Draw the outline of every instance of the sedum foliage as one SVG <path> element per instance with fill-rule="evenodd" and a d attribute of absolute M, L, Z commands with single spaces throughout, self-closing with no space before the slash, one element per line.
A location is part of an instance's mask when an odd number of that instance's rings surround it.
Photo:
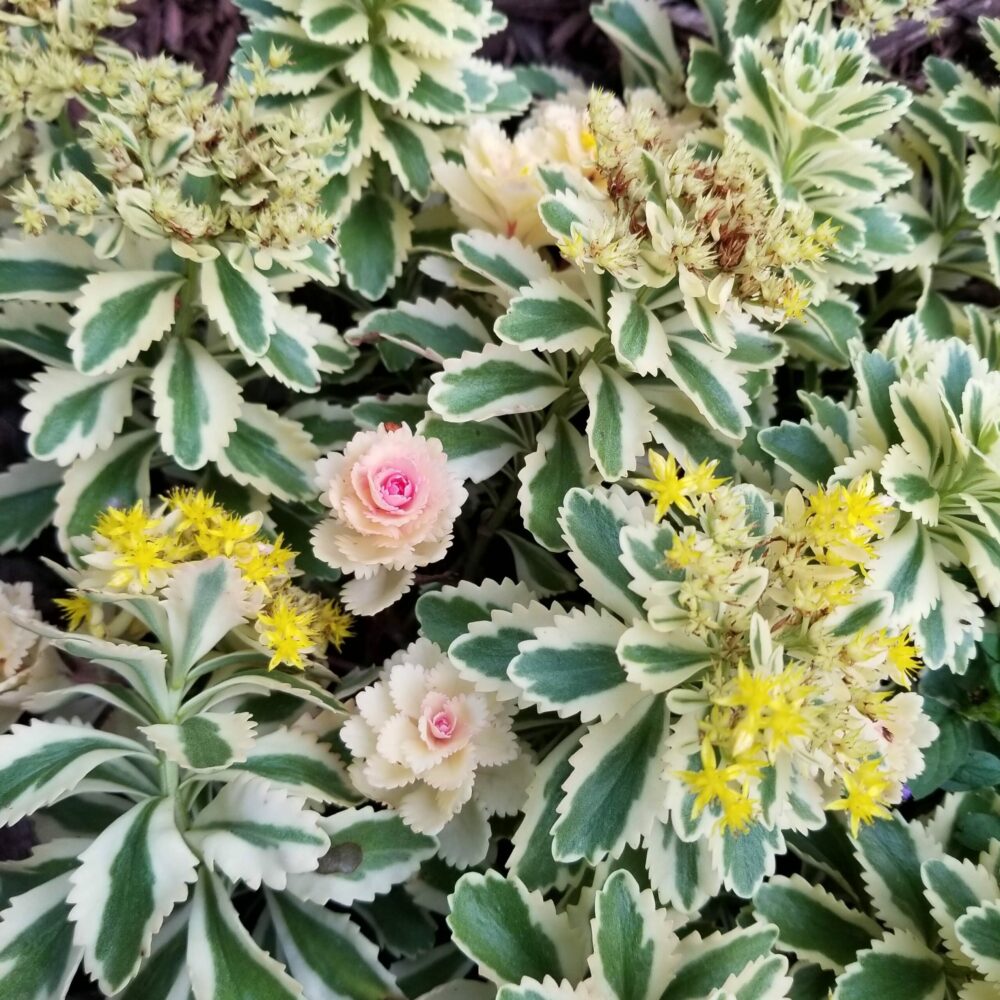
<path fill-rule="evenodd" d="M 293 554 L 258 537 L 255 522 L 231 516 L 200 497 L 185 497 L 162 522 L 140 510 L 108 511 L 92 541 L 94 549 L 68 603 L 74 625 L 88 624 L 90 631 L 64 632 L 15 611 L 11 618 L 66 655 L 90 662 L 95 679 L 39 693 L 26 706 L 41 717 L 4 735 L 0 814 L 6 825 L 32 815 L 41 840 L 27 860 L 2 863 L 0 886 L 6 905 L 0 924 L 0 991 L 12 997 L 64 997 L 80 963 L 105 995 L 229 997 L 248 989 L 253 996 L 298 997 L 321 982 L 330 995 L 393 990 L 394 978 L 378 961 L 378 948 L 344 915 L 322 905 L 368 902 L 414 872 L 437 848 L 433 838 L 410 831 L 393 811 L 374 812 L 351 786 L 336 742 L 345 707 L 326 687 L 330 674 L 319 663 L 319 637 L 299 634 L 294 656 L 287 649 L 294 633 L 279 609 L 296 608 L 300 630 L 321 608 L 288 582 Z M 256 911 L 256 936 L 241 923 L 238 908 Z M 276 713 L 264 710 L 269 695 L 280 696 L 288 707 Z M 310 670 L 297 674 L 272 667 L 305 666 L 302 651 L 311 653 Z M 116 724 L 102 727 L 88 721 L 111 712 Z"/>
<path fill-rule="evenodd" d="M 0 584 L 0 824 L 27 822 L 34 852 L 0 864 L 0 997 L 240 1000 L 860 1000 L 875 997 L 980 1000 L 998 996 L 1000 788 L 1000 229 L 1000 21 L 984 16 L 970 50 L 925 60 L 919 87 L 898 76 L 880 34 L 936 31 L 940 12 L 922 0 L 701 0 L 693 33 L 659 0 L 599 0 L 589 13 L 620 54 L 620 92 L 552 66 L 499 67 L 480 54 L 505 21 L 487 0 L 240 0 L 248 24 L 222 89 L 166 55 L 140 60 L 111 39 L 131 18 L 116 0 L 9 0 L 0 10 L 0 347 L 20 351 L 17 391 L 28 458 L 0 474 L 0 552 L 30 548 L 67 586 L 53 609 L 39 586 Z"/>
<path fill-rule="evenodd" d="M 303 105 L 316 115 L 349 122 L 345 145 L 325 161 L 336 176 L 325 186 L 324 205 L 341 219 L 347 236 L 343 243 L 348 284 L 368 298 L 377 300 L 396 281 L 415 239 L 411 214 L 401 194 L 424 200 L 431 190 L 433 165 L 450 145 L 446 129 L 485 116 L 502 119 L 525 109 L 529 96 L 511 73 L 475 56 L 484 39 L 503 28 L 507 20 L 484 0 L 278 0 L 240 0 L 253 28 L 240 45 L 245 59 L 272 59 L 277 51 L 285 66 L 273 77 L 276 92 L 290 97 L 285 106 Z"/>

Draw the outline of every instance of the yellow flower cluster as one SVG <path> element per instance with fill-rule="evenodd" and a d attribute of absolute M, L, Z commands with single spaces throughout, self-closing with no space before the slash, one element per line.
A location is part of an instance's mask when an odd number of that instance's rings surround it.
<path fill-rule="evenodd" d="M 216 503 L 212 495 L 193 489 L 174 489 L 156 512 L 148 511 L 141 501 L 128 509 L 108 508 L 99 518 L 91 535 L 80 541 L 83 562 L 87 567 L 78 581 L 75 594 L 60 601 L 71 630 L 93 622 L 87 592 L 157 594 L 169 583 L 172 569 L 180 564 L 216 557 L 228 558 L 240 570 L 254 611 L 253 625 L 260 643 L 273 654 L 269 666 L 306 667 L 311 659 L 321 657 L 330 643 L 338 650 L 351 632 L 351 617 L 336 604 L 293 585 L 295 552 L 284 545 L 281 534 L 271 539 L 262 534 L 260 514 L 237 516 Z"/>
<path fill-rule="evenodd" d="M 818 793 L 830 808 L 846 810 L 853 828 L 885 814 L 886 806 L 899 798 L 904 781 L 918 770 L 920 739 L 906 728 L 928 724 L 922 715 L 900 711 L 907 702 L 892 698 L 885 688 L 890 681 L 907 688 L 920 664 L 907 631 L 882 627 L 882 614 L 855 631 L 841 627 L 853 608 L 880 598 L 866 588 L 866 568 L 875 556 L 874 541 L 884 533 L 890 503 L 875 492 L 871 475 L 804 495 L 794 489 L 785 497 L 782 514 L 761 517 L 762 506 L 748 503 L 748 487 L 721 486 L 711 467 L 700 466 L 684 477 L 678 476 L 673 458 L 650 457 L 655 479 L 638 482 L 655 497 L 657 521 L 669 512 L 677 530 L 664 562 L 675 575 L 664 606 L 651 606 L 650 619 L 666 621 L 704 648 L 712 666 L 698 679 L 704 699 L 698 726 L 702 767 L 676 772 L 695 797 L 695 815 L 711 808 L 723 828 L 740 832 L 763 813 L 761 786 L 764 773 L 794 770 L 808 783 L 821 776 Z M 829 802 L 830 789 L 845 793 Z"/>
<path fill-rule="evenodd" d="M 559 248 L 566 258 L 609 271 L 626 284 L 663 285 L 679 275 L 682 293 L 698 298 L 705 296 L 719 308 L 729 302 L 761 311 L 769 318 L 798 318 L 811 302 L 812 275 L 835 243 L 836 229 L 827 222 L 813 228 L 811 212 L 778 204 L 763 173 L 744 149 L 727 138 L 718 154 L 706 159 L 693 140 L 698 121 L 687 112 L 673 115 L 640 92 L 625 105 L 606 93 L 595 92 L 588 108 L 596 141 L 599 182 L 607 196 L 596 221 L 585 221 Z"/>
<path fill-rule="evenodd" d="M 672 455 L 665 458 L 654 451 L 648 451 L 648 457 L 652 478 L 640 478 L 635 481 L 636 485 L 650 493 L 655 501 L 655 518 L 658 523 L 672 507 L 685 514 L 692 514 L 696 511 L 694 505 L 704 496 L 726 481 L 722 478 L 716 478 L 714 474 L 718 461 L 704 461 L 687 473 L 679 473 L 676 461 Z"/>
<path fill-rule="evenodd" d="M 268 60 L 250 59 L 245 74 L 234 76 L 222 101 L 196 70 L 166 57 L 140 59 L 89 34 L 91 52 L 72 50 L 57 27 L 43 24 L 44 43 L 20 35 L 0 52 L 0 109 L 27 109 L 27 118 L 53 119 L 62 111 L 68 96 L 91 95 L 102 112 L 82 124 L 79 140 L 105 184 L 100 186 L 79 171 L 63 168 L 51 175 L 41 172 L 36 186 L 27 181 L 11 200 L 19 210 L 17 221 L 29 234 L 41 234 L 52 220 L 88 235 L 96 227 L 126 228 L 144 237 L 168 238 L 178 255 L 202 261 L 214 255 L 213 241 L 236 242 L 251 248 L 265 270 L 275 255 L 281 261 L 308 255 L 306 244 L 331 238 L 335 220 L 323 207 L 323 191 L 330 178 L 323 160 L 338 149 L 345 132 L 339 124 L 318 123 L 300 109 L 266 112 L 257 103 L 270 89 L 269 72 L 283 63 L 283 54 L 276 49 Z"/>

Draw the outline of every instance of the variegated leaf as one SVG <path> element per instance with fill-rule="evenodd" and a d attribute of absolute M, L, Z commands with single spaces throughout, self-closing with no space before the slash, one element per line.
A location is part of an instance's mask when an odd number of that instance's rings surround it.
<path fill-rule="evenodd" d="M 156 426 L 164 451 L 173 457 L 182 468 L 194 470 L 217 458 L 226 445 L 236 426 L 242 403 L 242 392 L 236 379 L 199 344 L 190 337 L 171 340 L 153 371 L 151 385 Z"/>
<path fill-rule="evenodd" d="M 393 810 L 377 811 L 367 807 L 348 809 L 320 820 L 320 827 L 329 839 L 329 846 L 320 860 L 318 870 L 289 877 L 288 891 L 303 899 L 319 903 L 334 902 L 345 907 L 356 901 L 368 902 L 414 874 L 423 862 L 434 855 L 437 849 L 436 839 L 410 829 Z"/>
<path fill-rule="evenodd" d="M 450 421 L 463 422 L 510 414 L 532 412 L 546 407 L 564 393 L 565 383 L 558 371 L 543 359 L 512 346 L 490 344 L 479 351 L 463 353 L 459 358 L 446 360 L 441 371 L 433 374 L 428 403 L 435 412 Z"/>
<path fill-rule="evenodd" d="M 132 740 L 76 723 L 35 721 L 28 725 L 14 725 L 8 733 L 0 737 L 0 824 L 9 825 L 68 794 L 90 773 L 104 763 L 128 756 L 148 756 L 143 747 Z"/>
<path fill-rule="evenodd" d="M 567 547 L 558 522 L 558 514 L 568 491 L 573 488 L 595 485 L 599 478 L 591 458 L 587 440 L 565 417 L 553 413 L 536 437 L 536 450 L 526 457 L 519 473 L 521 484 L 518 494 L 521 516 L 525 526 L 539 543 L 552 552 L 564 551 Z"/>
<path fill-rule="evenodd" d="M 57 493 L 54 521 L 57 528 L 60 546 L 66 551 L 72 550 L 71 539 L 91 532 L 99 515 L 110 506 L 131 507 L 136 501 L 149 499 L 149 462 L 156 444 L 156 434 L 146 431 L 138 431 L 117 437 L 110 447 L 72 465 L 64 474 L 62 486 Z"/>
<path fill-rule="evenodd" d="M 223 1000 L 243 996 L 259 996 L 274 1000 L 294 1000 L 302 995 L 302 987 L 289 976 L 282 965 L 260 948 L 242 925 L 221 881 L 205 867 L 200 870 L 188 931 L 187 960 L 194 1000 Z"/>
<path fill-rule="evenodd" d="M 613 368 L 590 360 L 580 375 L 580 385 L 587 397 L 590 409 L 586 429 L 591 454 L 605 481 L 616 481 L 635 468 L 635 459 L 642 454 L 645 443 L 649 440 L 655 421 L 650 405 L 638 390 Z"/>
<path fill-rule="evenodd" d="M 667 728 L 666 711 L 662 698 L 647 699 L 636 704 L 626 716 L 592 726 L 571 759 L 572 773 L 564 786 L 565 796 L 558 806 L 559 818 L 552 830 L 554 858 L 561 861 L 574 861 L 583 857 L 592 865 L 606 857 L 616 857 L 627 844 L 638 845 L 640 838 L 648 833 L 654 813 L 663 798 L 659 760 Z"/>
<path fill-rule="evenodd" d="M 84 950 L 74 943 L 74 929 L 69 917 L 69 905 L 65 899 L 70 888 L 69 876 L 66 872 L 14 898 L 0 920 L 0 993 L 14 1000 L 59 1000 L 66 997 Z"/>
<path fill-rule="evenodd" d="M 266 353 L 275 327 L 275 318 L 278 302 L 265 277 L 247 261 L 238 265 L 223 252 L 201 266 L 200 293 L 207 313 L 231 343 L 251 363 Z"/>
<path fill-rule="evenodd" d="M 353 1000 L 358 997 L 367 1000 L 390 996 L 397 991 L 394 977 L 381 965 L 377 947 L 365 937 L 346 914 L 336 913 L 322 906 L 299 899 L 287 893 L 268 893 L 269 908 L 281 950 L 296 981 L 301 984 L 308 1000 Z"/>
<path fill-rule="evenodd" d="M 0 554 L 25 546 L 42 532 L 54 516 L 57 494 L 63 479 L 63 470 L 55 463 L 47 463 L 32 459 L 26 462 L 13 464 L 0 474 Z"/>
<path fill-rule="evenodd" d="M 244 404 L 228 443 L 216 461 L 222 472 L 243 485 L 250 486 L 267 495 L 272 495 L 284 500 L 298 500 L 312 498 L 315 492 L 312 485 L 313 466 L 319 454 L 310 437 L 297 422 L 281 416 L 261 404 Z"/>
<path fill-rule="evenodd" d="M 543 712 L 554 712 L 564 719 L 577 714 L 585 722 L 598 718 L 604 721 L 626 714 L 643 695 L 641 689 L 629 682 L 615 650 L 625 626 L 608 612 L 588 608 L 583 610 L 575 609 L 567 615 L 556 615 L 549 624 L 534 628 L 533 637 L 520 643 L 518 655 L 509 663 L 508 676 L 517 687 L 522 698 Z"/>
<path fill-rule="evenodd" d="M 449 900 L 448 922 L 455 944 L 477 964 L 480 974 L 496 983 L 517 982 L 526 977 L 545 978 L 548 974 L 558 978 L 569 977 L 580 971 L 582 964 L 579 941 L 566 914 L 560 913 L 538 893 L 530 892 L 515 877 L 503 878 L 499 873 L 490 871 L 485 875 L 470 873 L 461 878 Z"/>
<path fill-rule="evenodd" d="M 48 368 L 37 375 L 22 400 L 26 413 L 22 427 L 28 434 L 28 448 L 35 458 L 67 465 L 78 459 L 87 459 L 96 451 L 108 448 L 132 412 L 134 373 L 125 373 L 119 376 L 88 376 L 72 370 Z"/>
<path fill-rule="evenodd" d="M 291 878 L 314 870 L 320 858 L 328 850 L 329 840 L 321 828 L 319 814 L 307 808 L 304 799 L 291 796 L 279 787 L 273 787 L 258 777 L 246 775 L 227 783 L 194 818 L 187 833 L 188 838 L 205 862 L 232 881 L 242 881 L 255 890 L 262 883 L 274 889 L 284 889 Z"/>
<path fill-rule="evenodd" d="M 117 992 L 133 979 L 168 913 L 188 895 L 188 884 L 195 881 L 197 860 L 177 828 L 175 818 L 177 804 L 172 797 L 142 801 L 108 826 L 80 857 L 80 864 L 71 874 L 72 889 L 67 900 L 72 905 L 71 918 L 77 926 L 75 942 L 83 947 L 85 966 L 107 995 Z"/>

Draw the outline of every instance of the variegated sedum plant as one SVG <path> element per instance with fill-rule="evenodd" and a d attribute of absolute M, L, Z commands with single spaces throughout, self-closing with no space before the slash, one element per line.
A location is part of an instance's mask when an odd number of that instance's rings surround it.
<path fill-rule="evenodd" d="M 32 816 L 39 842 L 28 858 L 0 866 L 0 887 L 6 908 L 0 928 L 0 994 L 14 998 L 63 998 L 80 964 L 104 995 L 195 997 L 387 996 L 396 988 L 391 974 L 378 960 L 378 948 L 350 919 L 323 906 L 369 902 L 415 871 L 437 849 L 434 838 L 411 831 L 394 811 L 373 811 L 351 785 L 337 746 L 345 707 L 327 688 L 330 676 L 321 660 L 328 641 L 340 645 L 350 626 L 336 606 L 293 585 L 294 553 L 259 533 L 259 518 L 234 516 L 198 492 L 174 493 L 157 511 L 108 509 L 91 537 L 80 541 L 86 569 L 71 575 L 72 595 L 64 601 L 74 631 L 60 631 L 15 605 L 5 625 L 67 657 L 88 662 L 89 679 L 35 691 L 22 704 L 40 717 L 1 736 L 0 815 L 5 825 Z M 254 914 L 251 928 L 242 925 L 239 912 Z"/>
<path fill-rule="evenodd" d="M 332 215 L 322 206 L 322 193 L 331 175 L 323 159 L 341 146 L 343 127 L 335 122 L 322 125 L 299 113 L 264 113 L 258 99 L 271 88 L 263 59 L 219 96 L 191 68 L 164 58 L 140 60 L 84 31 L 112 5 L 59 5 L 58 17 L 45 17 L 46 5 L 24 4 L 25 15 L 7 30 L 2 69 L 6 100 L 28 108 L 26 121 L 11 120 L 11 141 L 19 139 L 26 174 L 7 193 L 21 234 L 8 236 L 0 248 L 4 276 L 3 343 L 45 362 L 23 397 L 31 463 L 16 473 L 8 488 L 35 495 L 25 523 L 7 529 L 20 541 L 53 515 L 63 543 L 88 529 L 101 502 L 148 498 L 150 462 L 196 472 L 211 465 L 223 476 L 268 495 L 290 500 L 310 495 L 310 468 L 318 453 L 301 424 L 243 395 L 248 382 L 271 377 L 295 392 L 316 392 L 323 374 L 345 371 L 355 356 L 333 327 L 282 295 L 309 280 L 332 284 L 338 279 Z M 54 508 L 37 493 L 61 481 Z M 37 55 L 42 48 L 67 61 L 55 65 Z"/>
<path fill-rule="evenodd" d="M 619 55 L 620 74 L 592 66 L 599 87 L 558 66 L 495 66 L 480 51 L 506 20 L 487 0 L 239 0 L 248 23 L 221 88 L 170 57 L 138 58 L 114 41 L 131 16 L 116 0 L 9 0 L 0 9 L 0 347 L 14 349 L 26 456 L 0 475 L 0 551 L 28 547 L 33 582 L 0 582 L 0 823 L 0 954 L 0 999 L 305 1000 L 994 1000 L 1000 996 L 1000 271 L 1000 20 L 984 16 L 966 51 L 934 41 L 948 14 L 925 0 L 698 0 L 698 11 L 652 0 L 598 0 L 590 15 Z M 927 55 L 916 80 L 891 53 L 901 37 Z"/>
<path fill-rule="evenodd" d="M 420 242 L 406 196 L 423 201 L 432 189 L 434 165 L 455 143 L 449 132 L 479 119 L 501 120 L 524 110 L 530 97 L 511 72 L 475 56 L 485 39 L 503 28 L 507 20 L 487 0 L 237 0 L 251 21 L 251 30 L 241 43 L 241 65 L 282 52 L 286 62 L 272 77 L 274 92 L 286 96 L 279 107 L 304 107 L 321 119 L 348 123 L 343 146 L 324 160 L 336 177 L 325 187 L 323 205 L 340 219 L 344 234 L 341 246 L 348 285 L 370 299 L 378 299 L 395 282 L 412 247 Z"/>

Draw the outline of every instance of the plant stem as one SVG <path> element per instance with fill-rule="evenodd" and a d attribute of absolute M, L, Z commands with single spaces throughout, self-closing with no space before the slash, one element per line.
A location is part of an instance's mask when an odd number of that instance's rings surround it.
<path fill-rule="evenodd" d="M 194 322 L 196 312 L 194 304 L 197 288 L 196 282 L 197 274 L 197 265 L 195 261 L 187 260 L 184 266 L 184 283 L 180 290 L 178 308 L 174 326 L 174 333 L 178 336 L 187 336 L 190 332 Z"/>
<path fill-rule="evenodd" d="M 480 559 L 496 532 L 503 524 L 516 502 L 520 481 L 516 476 L 508 485 L 505 492 L 489 518 L 479 529 L 470 549 L 465 565 L 465 577 L 471 577 Z"/>

